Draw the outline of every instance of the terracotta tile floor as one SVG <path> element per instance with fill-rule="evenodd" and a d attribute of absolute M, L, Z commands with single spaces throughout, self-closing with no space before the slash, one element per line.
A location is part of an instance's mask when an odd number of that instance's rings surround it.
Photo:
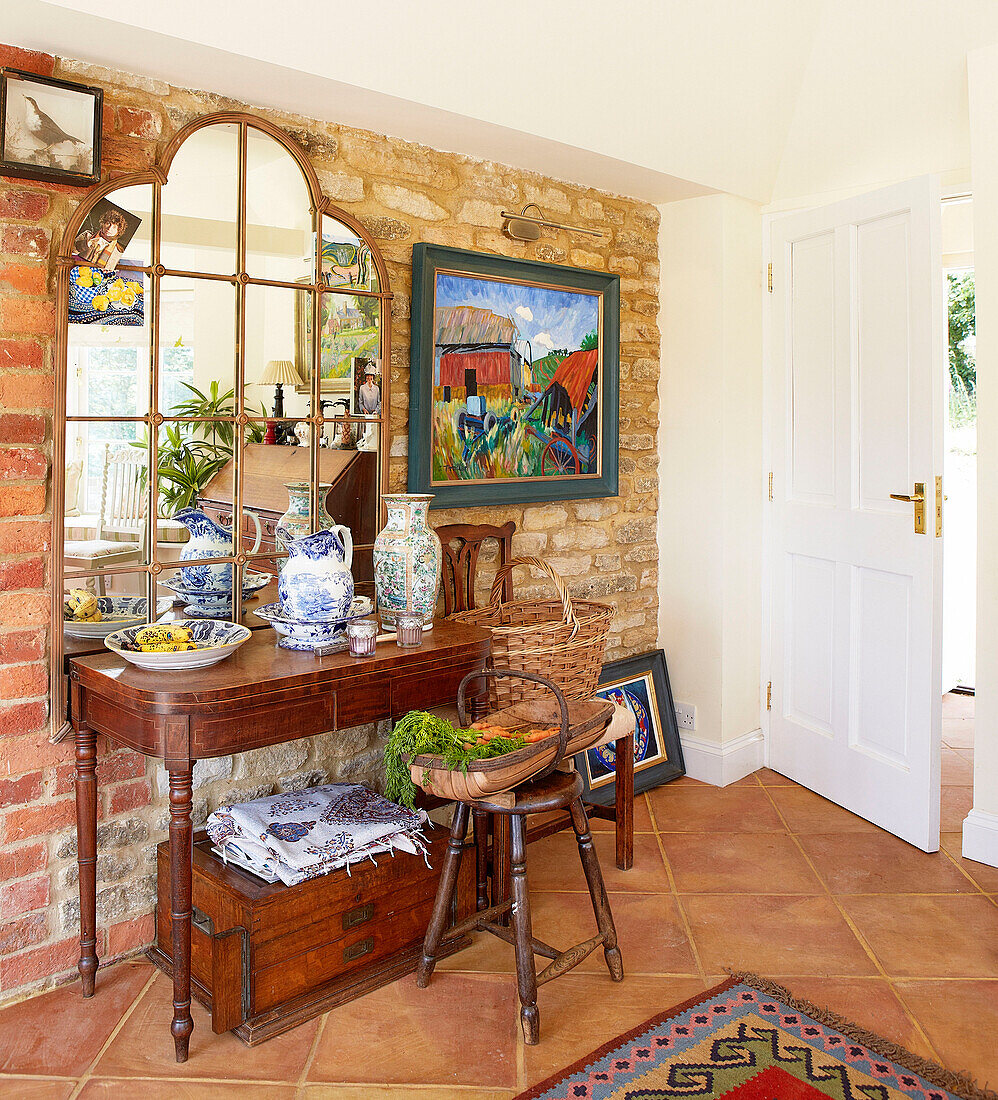
<path fill-rule="evenodd" d="M 960 814 L 970 795 L 973 734 L 972 700 L 948 695 L 944 707 L 944 792 L 953 808 L 939 854 L 926 855 L 766 769 L 723 791 L 684 778 L 639 799 L 635 869 L 624 874 L 613 867 L 611 824 L 594 822 L 627 969 L 625 983 L 612 985 L 597 952 L 574 972 L 540 990 L 542 1044 L 526 1049 L 518 1036 L 512 950 L 484 934 L 468 950 L 444 961 L 427 991 L 406 978 L 260 1047 L 248 1049 L 232 1036 L 215 1036 L 197 1004 L 190 1061 L 177 1067 L 169 1034 L 171 986 L 144 961 L 125 962 L 100 973 L 96 1000 L 83 1002 L 75 983 L 0 1011 L 0 1097 L 20 1100 L 55 1098 L 173 1100 L 250 1096 L 264 1100 L 455 1100 L 507 1098 L 646 1018 L 722 980 L 725 966 L 753 969 L 929 1058 L 998 1086 L 998 871 L 960 858 Z M 535 936 L 560 944 L 590 936 L 594 922 L 571 838 L 561 833 L 529 846 Z"/>

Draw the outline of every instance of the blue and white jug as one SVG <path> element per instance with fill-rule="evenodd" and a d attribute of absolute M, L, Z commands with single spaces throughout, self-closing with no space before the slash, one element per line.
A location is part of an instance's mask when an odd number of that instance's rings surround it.
<path fill-rule="evenodd" d="M 336 621 L 346 617 L 354 597 L 354 583 L 351 571 L 353 549 L 350 528 L 340 525 L 324 530 L 286 542 L 289 557 L 279 575 L 278 592 L 284 616 L 302 621 L 321 622 Z"/>
<path fill-rule="evenodd" d="M 224 527 L 198 508 L 189 508 L 177 513 L 174 518 L 184 524 L 190 532 L 190 538 L 181 552 L 180 558 L 181 562 L 192 562 L 200 559 L 234 555 L 232 529 Z M 215 563 L 183 566 L 180 571 L 185 586 L 192 591 L 203 592 L 226 591 L 232 588 L 232 563 Z M 255 525 L 255 543 L 248 553 L 253 554 L 258 551 L 262 535 L 262 530 L 258 515 L 246 509 L 243 513 L 251 517 Z"/>

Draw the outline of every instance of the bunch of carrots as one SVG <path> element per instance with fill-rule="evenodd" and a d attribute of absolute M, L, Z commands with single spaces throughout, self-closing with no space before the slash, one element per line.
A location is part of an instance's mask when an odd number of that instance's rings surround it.
<path fill-rule="evenodd" d="M 560 728 L 554 727 L 524 730 L 515 730 L 493 724 L 486 721 L 479 721 L 471 724 L 470 729 L 478 732 L 475 743 L 480 744 L 487 744 L 493 739 L 497 737 L 513 738 L 520 737 L 527 743 L 535 743 L 552 736 L 558 736 Z"/>

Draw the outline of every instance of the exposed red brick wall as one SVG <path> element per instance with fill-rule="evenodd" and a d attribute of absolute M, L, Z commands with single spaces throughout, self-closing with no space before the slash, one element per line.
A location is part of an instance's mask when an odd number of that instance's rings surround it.
<path fill-rule="evenodd" d="M 53 246 L 58 246 L 63 226 L 85 191 L 38 182 L 0 178 L 0 996 L 49 976 L 70 971 L 77 953 L 76 937 L 61 935 L 56 913 L 50 910 L 49 838 L 68 827 L 74 819 L 70 746 L 51 746 L 47 734 L 47 644 L 50 600 L 45 556 L 51 543 L 48 480 L 52 444 L 54 303 Z M 54 57 L 0 44 L 0 63 L 47 75 L 57 70 Z M 114 926 L 116 953 L 137 948 L 152 937 L 142 920 Z M 111 792 L 118 792 L 137 776 L 133 754 L 110 758 Z M 149 132 L 150 120 L 125 114 L 129 134 Z M 112 795 L 124 804 L 136 802 L 137 791 Z"/>

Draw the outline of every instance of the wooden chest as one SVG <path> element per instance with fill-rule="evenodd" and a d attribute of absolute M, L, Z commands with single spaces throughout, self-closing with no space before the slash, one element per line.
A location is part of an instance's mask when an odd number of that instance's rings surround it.
<path fill-rule="evenodd" d="M 204 831 L 194 837 L 192 959 L 193 994 L 210 1010 L 215 1033 L 231 1030 L 252 1046 L 413 971 L 429 920 L 448 838 L 446 828 L 429 829 L 431 870 L 420 857 L 403 853 L 379 856 L 377 866 L 368 861 L 353 865 L 350 876 L 344 870 L 291 887 L 267 883 L 217 858 Z M 168 843 L 158 845 L 157 941 L 149 957 L 171 974 L 171 930 Z M 462 861 L 452 924 L 475 911 L 474 858 L 466 856 Z M 449 954 L 470 942 L 467 938 L 451 946 Z"/>

